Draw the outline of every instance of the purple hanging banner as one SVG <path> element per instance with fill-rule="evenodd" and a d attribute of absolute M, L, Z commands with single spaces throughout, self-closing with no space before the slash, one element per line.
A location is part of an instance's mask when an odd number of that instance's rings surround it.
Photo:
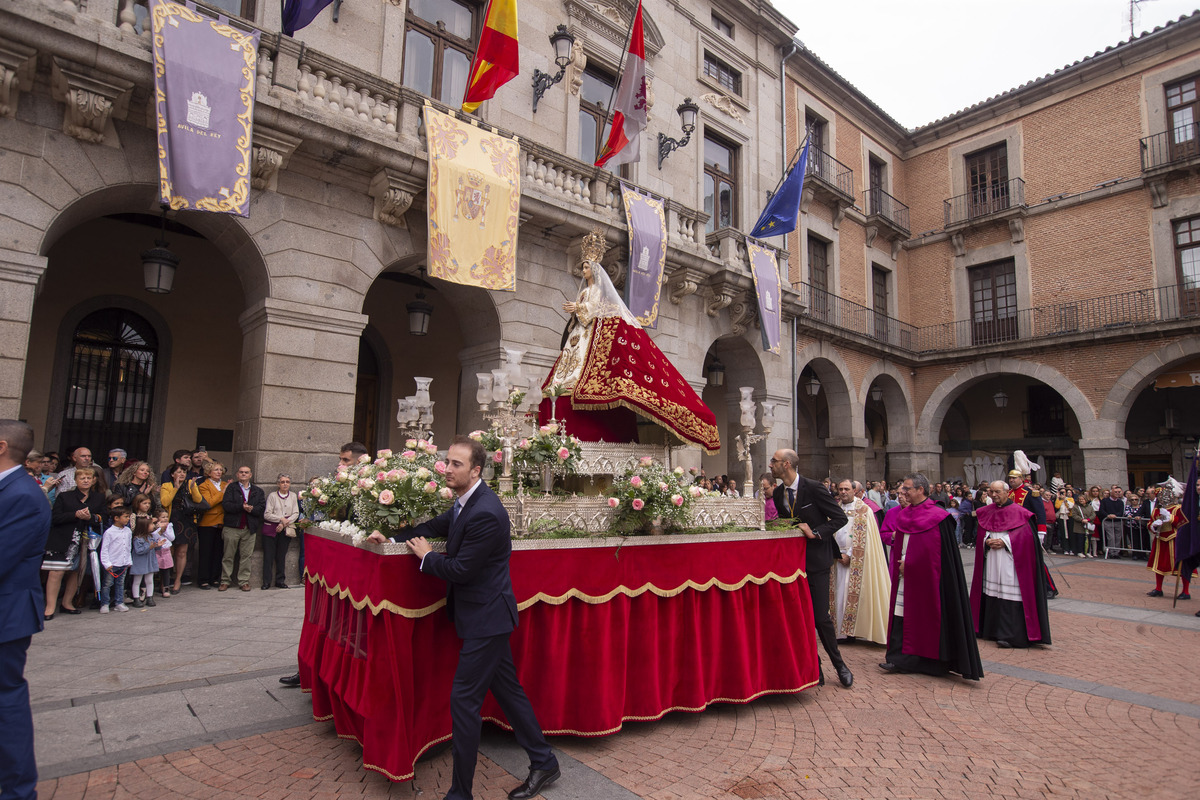
<path fill-rule="evenodd" d="M 666 226 L 663 202 L 654 197 L 640 192 L 621 183 L 622 198 L 627 217 L 630 235 L 630 259 L 627 282 L 629 310 L 644 328 L 656 328 L 666 253 Z"/>
<path fill-rule="evenodd" d="M 225 18 L 213 19 L 198 13 L 192 4 L 183 5 L 167 0 L 151 0 L 160 190 L 160 202 L 174 209 L 190 209 L 249 216 L 250 166 L 257 52 L 260 34 L 234 29 Z"/>
<path fill-rule="evenodd" d="M 780 354 L 781 316 L 781 292 L 779 272 L 774 251 L 763 246 L 747 236 L 746 243 L 750 258 L 751 269 L 756 290 L 763 346 L 763 350 L 776 354 Z"/>

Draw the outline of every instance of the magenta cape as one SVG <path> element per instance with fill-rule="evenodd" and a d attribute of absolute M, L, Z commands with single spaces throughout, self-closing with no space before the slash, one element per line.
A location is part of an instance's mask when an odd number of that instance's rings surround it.
<path fill-rule="evenodd" d="M 891 555 L 891 570 L 892 584 L 889 622 L 894 617 L 897 590 L 900 577 L 898 566 L 903 553 L 905 566 L 905 590 L 902 652 L 935 660 L 942 659 L 940 650 L 942 615 L 941 602 L 941 536 L 938 525 L 950 514 L 929 499 L 919 505 L 893 509 L 887 516 L 893 520 L 894 540 Z"/>
<path fill-rule="evenodd" d="M 983 590 L 983 571 L 986 554 L 984 544 L 987 532 L 1008 532 L 1010 541 L 1021 595 L 1027 635 L 1031 642 L 1043 640 L 1041 625 L 1038 616 L 1036 576 L 1038 568 L 1033 547 L 1038 546 L 1029 523 L 1034 516 L 1030 511 L 1014 503 L 1009 503 L 1001 508 L 993 504 L 981 507 L 976 513 L 979 525 L 976 541 L 976 554 L 970 598 L 974 625 L 978 633 Z"/>
<path fill-rule="evenodd" d="M 889 546 L 893 545 L 894 532 L 896 528 L 896 517 L 903 508 L 900 506 L 895 506 L 884 513 L 884 517 L 879 527 L 882 541 L 884 545 Z"/>

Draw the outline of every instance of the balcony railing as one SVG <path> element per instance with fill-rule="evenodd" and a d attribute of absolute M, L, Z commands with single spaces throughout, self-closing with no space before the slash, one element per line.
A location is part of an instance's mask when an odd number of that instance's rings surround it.
<path fill-rule="evenodd" d="M 806 168 L 806 179 L 814 178 L 842 195 L 852 203 L 854 196 L 854 183 L 852 170 L 819 148 L 810 146 Z"/>
<path fill-rule="evenodd" d="M 911 351 L 916 340 L 917 328 L 894 318 L 802 282 L 798 287 L 800 303 L 805 310 L 802 315 L 815 321 L 864 336 L 889 345 Z"/>
<path fill-rule="evenodd" d="M 1200 320 L 1200 287 L 1169 286 L 1143 289 L 1090 299 L 1019 310 L 1004 317 L 985 320 L 967 320 L 917 327 L 802 282 L 797 288 L 804 311 L 801 317 L 917 354 L 924 354 L 1105 331 L 1186 319 Z"/>
<path fill-rule="evenodd" d="M 877 216 L 882 217 L 893 226 L 906 234 L 910 233 L 909 216 L 909 208 L 887 192 L 879 188 L 872 188 L 864 192 L 867 217 Z"/>
<path fill-rule="evenodd" d="M 950 198 L 944 201 L 944 220 L 947 227 L 961 224 L 1006 211 L 1012 208 L 1021 208 L 1025 207 L 1024 184 L 1022 178 L 1014 178 L 1009 180 L 980 187 L 966 194 Z"/>
<path fill-rule="evenodd" d="M 1142 172 L 1151 171 L 1195 158 L 1200 156 L 1200 123 L 1192 123 L 1140 139 Z"/>
<path fill-rule="evenodd" d="M 916 338 L 916 351 L 923 353 L 946 351 L 956 349 L 1111 330 L 1189 318 L 1200 318 L 1200 286 L 1189 288 L 1174 285 L 1143 289 L 1091 299 L 1020 310 L 1003 318 L 984 320 L 966 320 L 921 327 Z"/>

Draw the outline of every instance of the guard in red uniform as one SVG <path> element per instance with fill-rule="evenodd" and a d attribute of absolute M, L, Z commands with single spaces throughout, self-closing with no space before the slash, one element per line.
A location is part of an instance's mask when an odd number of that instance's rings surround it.
<path fill-rule="evenodd" d="M 1155 574 L 1156 584 L 1155 589 L 1146 594 L 1152 597 L 1163 597 L 1163 578 L 1172 575 L 1181 575 L 1182 591 L 1178 598 L 1184 600 L 1190 599 L 1190 582 L 1191 570 L 1184 570 L 1183 576 L 1175 558 L 1175 540 L 1179 528 L 1188 521 L 1184 515 L 1180 504 L 1182 487 L 1174 478 L 1168 478 L 1166 482 L 1162 483 L 1154 517 L 1149 526 L 1153 539 L 1147 568 Z"/>
<path fill-rule="evenodd" d="M 1007 481 L 1011 489 L 1011 498 L 1014 503 L 1023 507 L 1033 514 L 1030 524 L 1041 547 L 1046 533 L 1046 507 L 1040 496 L 1033 494 L 1027 472 L 1019 468 L 1023 464 L 1029 464 L 1023 452 L 1018 450 L 1014 455 L 1014 463 L 1019 466 L 1008 472 Z M 1045 574 L 1047 596 L 1050 600 L 1058 596 L 1058 591 L 1047 567 L 1043 566 Z"/>

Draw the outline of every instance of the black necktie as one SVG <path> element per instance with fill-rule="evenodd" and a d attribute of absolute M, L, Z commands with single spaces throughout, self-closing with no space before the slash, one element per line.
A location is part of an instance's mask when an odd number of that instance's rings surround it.
<path fill-rule="evenodd" d="M 452 525 L 456 523 L 458 517 L 461 511 L 461 504 L 459 500 L 456 500 L 453 506 L 452 513 Z"/>
<path fill-rule="evenodd" d="M 794 508 L 795 502 L 795 497 L 794 490 L 791 486 L 787 488 L 787 493 L 789 509 L 790 514 Z"/>

